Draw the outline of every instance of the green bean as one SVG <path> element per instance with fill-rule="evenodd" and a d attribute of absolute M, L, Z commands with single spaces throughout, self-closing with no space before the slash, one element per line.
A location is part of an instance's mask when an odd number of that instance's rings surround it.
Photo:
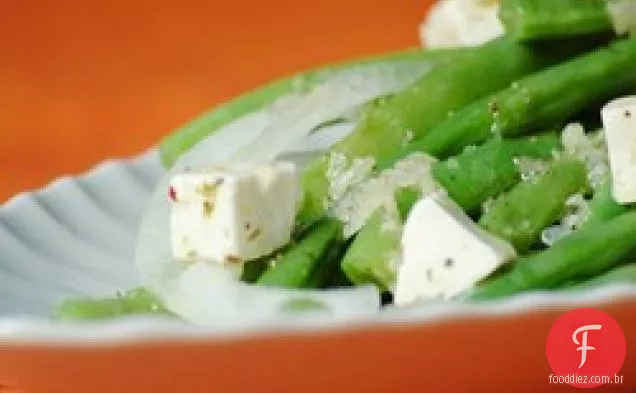
<path fill-rule="evenodd" d="M 432 166 L 432 172 L 437 182 L 442 185 L 452 199 L 468 212 L 472 212 L 478 209 L 485 201 L 498 195 L 518 182 L 520 178 L 519 169 L 515 162 L 515 157 L 550 158 L 553 152 L 559 149 L 559 140 L 556 133 L 547 133 L 536 137 L 504 140 L 497 138 L 492 139 L 481 146 L 474 149 L 467 149 L 459 155 L 444 161 L 439 161 Z"/>
<path fill-rule="evenodd" d="M 401 225 L 386 225 L 393 220 L 384 209 L 380 208 L 370 217 L 356 236 L 344 257 L 341 264 L 342 269 L 350 281 L 357 285 L 374 284 L 384 291 L 390 291 L 392 285 L 396 279 L 396 269 L 399 256 L 401 233 Z"/>
<path fill-rule="evenodd" d="M 393 162 L 404 156 L 404 147 L 411 138 L 421 138 L 426 135 L 437 125 L 449 117 L 456 118 L 453 113 L 473 101 L 507 86 L 518 78 L 555 63 L 575 53 L 579 53 L 583 44 L 546 46 L 539 48 L 516 44 L 503 38 L 486 44 L 466 54 L 459 60 L 433 69 L 404 91 L 367 106 L 358 125 L 351 134 L 341 141 L 327 154 L 310 163 L 301 178 L 304 192 L 304 205 L 298 217 L 301 225 L 311 222 L 324 213 L 329 197 L 329 167 L 334 157 L 343 157 L 349 166 L 357 158 L 371 158 L 379 163 L 389 159 Z"/>
<path fill-rule="evenodd" d="M 400 222 L 393 222 L 397 219 L 391 217 L 385 207 L 379 208 L 369 219 L 354 239 L 350 247 L 345 254 L 341 264 L 342 270 L 351 282 L 358 285 L 369 284 L 374 284 L 384 291 L 389 291 L 396 278 L 396 264 L 399 254 L 402 225 L 412 207 L 421 197 L 421 191 L 413 187 L 404 187 L 395 191 L 395 200 Z"/>
<path fill-rule="evenodd" d="M 400 220 L 403 222 L 405 221 L 410 211 L 413 206 L 422 196 L 421 190 L 416 187 L 411 186 L 407 186 L 396 190 L 395 195 L 395 200 Z"/>
<path fill-rule="evenodd" d="M 250 283 L 254 283 L 262 274 L 267 268 L 271 259 L 271 256 L 268 257 L 246 262 L 243 266 L 240 279 L 243 282 Z"/>
<path fill-rule="evenodd" d="M 608 9 L 608 0 L 502 0 L 500 7 L 500 19 L 505 27 L 506 35 L 520 41 L 588 34 L 598 34 L 611 33 L 613 28 Z"/>
<path fill-rule="evenodd" d="M 481 206 L 486 200 L 499 194 L 509 188 L 520 180 L 519 168 L 514 162 L 515 157 L 520 156 L 547 158 L 551 156 L 553 151 L 559 147 L 559 141 L 556 133 L 546 133 L 536 137 L 504 140 L 494 139 L 481 146 L 467 150 L 460 155 L 433 165 L 432 169 L 435 179 L 462 208 L 469 211 Z M 387 292 L 395 280 L 395 262 L 399 249 L 401 230 L 399 226 L 385 225 L 389 219 L 385 210 L 379 209 L 365 224 L 359 232 L 343 259 L 342 267 L 351 281 L 357 284 L 373 283 Z M 410 188 L 405 188 L 396 193 L 396 201 L 402 222 L 406 219 L 411 207 L 421 195 Z"/>
<path fill-rule="evenodd" d="M 623 213 L 629 211 L 630 206 L 618 204 L 614 199 L 612 195 L 612 189 L 611 180 L 607 179 L 595 193 L 590 204 L 590 213 L 588 217 L 582 225 L 582 227 L 597 225 Z"/>
<path fill-rule="evenodd" d="M 113 298 L 99 299 L 74 299 L 66 301 L 59 306 L 56 311 L 56 318 L 63 320 L 101 320 L 130 315 L 151 314 L 166 315 L 170 314 L 160 303 L 156 296 L 143 288 L 138 288 Z"/>
<path fill-rule="evenodd" d="M 600 275 L 581 282 L 575 283 L 558 288 L 566 291 L 579 290 L 585 290 L 607 285 L 611 284 L 626 283 L 636 284 L 636 263 L 632 263 L 617 267 L 616 267 Z"/>
<path fill-rule="evenodd" d="M 222 127 L 243 116 L 261 109 L 287 94 L 308 89 L 320 83 L 331 73 L 367 64 L 396 61 L 409 60 L 425 61 L 440 64 L 458 57 L 468 50 L 464 49 L 448 49 L 429 51 L 424 51 L 420 47 L 403 51 L 384 54 L 322 67 L 274 81 L 258 89 L 244 93 L 237 98 L 214 108 L 196 118 L 182 127 L 172 132 L 162 140 L 159 147 L 161 161 L 165 168 L 170 168 L 179 157 L 206 137 Z"/>
<path fill-rule="evenodd" d="M 552 247 L 516 261 L 510 270 L 480 284 L 468 297 L 474 300 L 484 300 L 509 296 L 525 291 L 544 289 L 550 289 L 564 283 L 593 277 L 618 265 L 636 249 L 636 212 L 628 212 L 612 219 L 607 222 L 583 228 L 557 241 Z"/>
<path fill-rule="evenodd" d="M 508 193 L 494 201 L 492 205 L 483 215 L 479 221 L 480 225 L 490 232 L 512 243 L 519 252 L 526 252 L 540 237 L 542 230 L 556 221 L 563 213 L 565 209 L 565 202 L 568 197 L 583 190 L 586 185 L 586 170 L 584 164 L 577 160 L 564 158 L 554 161 L 546 172 L 519 183 Z"/>
<path fill-rule="evenodd" d="M 334 247 L 339 247 L 342 242 L 342 224 L 334 219 L 324 219 L 295 244 L 290 245 L 288 249 L 283 251 L 280 258 L 276 258 L 273 262 L 255 282 L 259 285 L 293 288 L 306 287 L 316 269 L 324 259 L 329 257 L 329 250 Z"/>
<path fill-rule="evenodd" d="M 337 279 L 338 273 L 340 269 L 340 263 L 347 247 L 346 242 L 342 241 L 338 242 L 333 242 L 333 243 L 327 253 L 315 267 L 304 287 L 317 289 L 324 288 L 330 285 L 333 280 Z"/>
<path fill-rule="evenodd" d="M 350 287 L 355 286 L 349 279 L 340 266 L 334 272 L 332 276 L 326 286 L 329 288 L 337 288 Z"/>
<path fill-rule="evenodd" d="M 439 158 L 446 157 L 459 151 L 465 146 L 482 143 L 494 135 L 508 137 L 520 135 L 567 121 L 572 116 L 591 104 L 614 97 L 622 92 L 636 87 L 636 72 L 632 72 L 636 67 L 636 37 L 618 41 L 607 47 L 599 49 L 518 80 L 507 88 L 467 106 L 440 124 L 427 135 L 407 147 L 407 151 L 423 151 Z"/>

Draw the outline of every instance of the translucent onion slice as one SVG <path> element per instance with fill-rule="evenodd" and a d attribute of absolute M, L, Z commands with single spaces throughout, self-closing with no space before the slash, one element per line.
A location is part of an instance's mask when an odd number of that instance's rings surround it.
<path fill-rule="evenodd" d="M 325 82 L 318 85 L 305 95 L 288 101 L 274 117 L 272 122 L 258 136 L 255 140 L 237 153 L 232 159 L 239 162 L 256 161 L 268 161 L 274 159 L 282 152 L 304 140 L 316 127 L 349 112 L 375 98 L 396 92 L 411 84 L 431 68 L 431 63 L 418 61 L 397 61 L 356 67 L 356 68 L 333 73 Z"/>

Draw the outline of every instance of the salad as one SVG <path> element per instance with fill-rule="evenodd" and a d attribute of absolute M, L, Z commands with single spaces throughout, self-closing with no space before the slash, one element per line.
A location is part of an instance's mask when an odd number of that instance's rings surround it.
<path fill-rule="evenodd" d="M 636 54 L 636 0 L 501 0 L 447 0 L 437 4 L 421 28 L 426 48 L 409 50 L 315 70 L 270 84 L 210 111 L 164 139 L 159 148 L 167 172 L 150 201 L 138 235 L 135 261 L 145 285 L 110 299 L 71 299 L 56 310 L 59 317 L 69 319 L 111 318 L 131 314 L 167 315 L 197 324 L 216 325 L 240 318 L 265 320 L 299 312 L 346 316 L 376 313 L 383 307 L 419 307 L 436 302 L 478 302 L 504 298 L 531 291 L 573 291 L 616 282 L 636 283 Z"/>

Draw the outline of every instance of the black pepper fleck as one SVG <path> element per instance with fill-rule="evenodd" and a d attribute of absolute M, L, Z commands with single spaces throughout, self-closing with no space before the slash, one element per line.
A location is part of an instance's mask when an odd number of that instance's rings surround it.
<path fill-rule="evenodd" d="M 446 268 L 450 268 L 453 267 L 454 263 L 454 260 L 451 258 L 446 258 L 444 261 L 444 265 Z"/>
<path fill-rule="evenodd" d="M 630 118 L 631 116 L 631 112 L 628 110 L 625 111 L 625 116 L 626 118 Z"/>
<path fill-rule="evenodd" d="M 491 102 L 489 102 L 489 111 L 494 115 L 498 113 L 499 111 L 499 106 L 497 102 L 493 101 Z"/>

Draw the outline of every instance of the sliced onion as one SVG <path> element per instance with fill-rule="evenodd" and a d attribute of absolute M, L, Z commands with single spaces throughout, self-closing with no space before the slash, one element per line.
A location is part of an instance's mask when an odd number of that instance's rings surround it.
<path fill-rule="evenodd" d="M 325 291 L 308 291 L 258 287 L 237 282 L 235 276 L 222 266 L 202 263 L 196 263 L 186 269 L 181 276 L 178 285 L 167 298 L 169 302 L 166 307 L 176 310 L 187 320 L 197 324 L 210 325 L 235 324 L 239 321 L 268 320 L 279 317 L 291 315 L 292 311 L 303 311 L 298 309 L 294 310 L 293 304 L 309 302 L 316 307 L 305 310 L 303 312 L 316 312 L 325 313 L 336 317 L 362 315 L 378 312 L 379 304 L 379 294 L 375 288 L 369 286 L 352 289 L 340 289 Z"/>
<path fill-rule="evenodd" d="M 432 63 L 412 60 L 380 63 L 362 66 L 333 73 L 322 83 L 313 88 L 310 92 L 294 100 L 288 100 L 273 117 L 272 122 L 248 145 L 238 151 L 232 160 L 240 162 L 255 161 L 268 161 L 274 159 L 282 152 L 304 140 L 317 127 L 346 113 L 375 98 L 400 91 L 412 83 L 430 69 Z"/>
<path fill-rule="evenodd" d="M 197 144 L 176 162 L 173 169 L 179 172 L 188 167 L 192 168 L 217 165 L 222 163 L 271 160 L 283 152 L 314 147 L 317 141 L 319 147 L 326 148 L 345 136 L 354 128 L 352 122 L 326 127 L 312 137 L 309 145 L 305 140 L 317 127 L 353 110 L 363 104 L 375 98 L 400 91 L 431 69 L 432 63 L 424 60 L 400 60 L 375 63 L 335 72 L 326 72 L 318 77 L 323 81 L 305 92 L 289 94 L 280 98 L 268 107 L 240 118 L 221 128 Z M 325 143 L 325 133 L 327 138 L 337 136 Z"/>
<path fill-rule="evenodd" d="M 136 250 L 136 264 L 146 285 L 157 294 L 167 308 L 191 322 L 206 325 L 217 325 L 250 319 L 266 319 L 277 318 L 286 313 L 286 305 L 298 301 L 310 301 L 324 306 L 320 311 L 336 316 L 358 315 L 378 311 L 380 304 L 379 294 L 375 286 L 323 291 L 280 289 L 248 285 L 238 280 L 239 271 L 231 265 L 208 264 L 201 262 L 187 265 L 173 259 L 170 246 L 169 219 L 170 209 L 167 191 L 171 176 L 189 167 L 193 169 L 248 161 L 263 161 L 286 155 L 310 135 L 316 128 L 341 116 L 372 99 L 401 90 L 430 69 L 430 63 L 417 61 L 402 61 L 361 66 L 356 69 L 337 72 L 327 76 L 325 80 L 307 93 L 291 95 L 269 107 L 241 118 L 219 130 L 193 148 L 179 159 L 168 174 L 162 179 L 151 199 L 139 231 Z M 325 149 L 354 128 L 352 123 L 338 123 L 322 128 L 310 137 L 313 143 Z"/>

